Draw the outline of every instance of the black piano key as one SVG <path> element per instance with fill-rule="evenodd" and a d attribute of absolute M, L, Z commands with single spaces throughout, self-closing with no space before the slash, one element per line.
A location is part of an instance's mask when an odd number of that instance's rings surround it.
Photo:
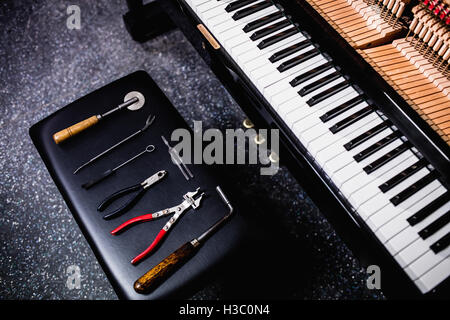
<path fill-rule="evenodd" d="M 388 191 L 421 169 L 427 165 L 427 163 L 425 159 L 421 159 L 415 163 L 398 174 L 379 186 L 379 189 L 384 193 Z"/>
<path fill-rule="evenodd" d="M 447 234 L 432 245 L 430 247 L 433 252 L 437 254 L 447 248 L 450 244 L 450 232 Z"/>
<path fill-rule="evenodd" d="M 401 203 L 407 199 L 421 189 L 427 185 L 435 180 L 436 180 L 436 173 L 433 169 L 431 172 L 417 181 L 412 185 L 405 189 L 395 196 L 390 199 L 391 203 L 395 206 L 399 205 Z"/>
<path fill-rule="evenodd" d="M 292 24 L 289 20 L 286 19 L 258 30 L 253 33 L 250 37 L 251 40 L 255 41 L 263 37 L 275 32 Z"/>
<path fill-rule="evenodd" d="M 334 86 L 329 88 L 318 94 L 310 98 L 306 103 L 311 107 L 325 100 L 341 91 L 350 86 L 350 85 L 345 79 L 344 81 Z"/>
<path fill-rule="evenodd" d="M 304 96 L 315 91 L 321 87 L 337 79 L 342 76 L 342 75 L 339 71 L 335 71 L 331 73 L 307 85 L 300 90 L 298 92 L 299 95 L 303 97 Z"/>
<path fill-rule="evenodd" d="M 338 132 L 363 118 L 369 114 L 374 111 L 374 107 L 369 105 L 344 119 L 340 121 L 331 127 L 330 126 L 330 131 L 334 134 Z"/>
<path fill-rule="evenodd" d="M 313 78 L 314 77 L 328 70 L 333 67 L 333 66 L 332 62 L 328 62 L 324 64 L 323 64 L 304 73 L 298 76 L 292 80 L 290 82 L 291 86 L 293 87 L 297 86 L 302 83 Z"/>
<path fill-rule="evenodd" d="M 351 150 L 359 145 L 363 143 L 380 132 L 384 130 L 391 125 L 391 122 L 388 120 L 385 121 L 377 125 L 360 135 L 356 137 L 349 142 L 344 145 L 345 149 L 347 150 Z"/>
<path fill-rule="evenodd" d="M 316 56 L 320 53 L 318 49 L 313 49 L 311 50 L 306 52 L 288 60 L 284 62 L 277 67 L 278 71 L 283 72 L 292 68 L 297 65 L 302 63 Z"/>
<path fill-rule="evenodd" d="M 416 213 L 407 219 L 407 220 L 412 227 L 425 219 L 445 204 L 450 200 L 450 192 L 447 191 L 436 199 L 424 207 Z"/>
<path fill-rule="evenodd" d="M 408 142 L 404 142 L 403 144 L 392 150 L 386 154 L 374 161 L 362 169 L 368 174 L 373 173 L 371 172 L 375 171 L 387 163 L 391 160 L 398 156 L 410 148 L 410 143 Z"/>
<path fill-rule="evenodd" d="M 276 34 L 261 41 L 257 46 L 259 49 L 263 49 L 268 47 L 293 35 L 299 33 L 299 29 L 295 26 L 294 27 L 280 32 Z"/>
<path fill-rule="evenodd" d="M 450 223 L 450 210 L 443 215 L 424 228 L 418 233 L 422 239 L 427 239 L 427 238 L 435 233 L 443 227 Z"/>
<path fill-rule="evenodd" d="M 394 131 L 392 133 L 376 142 L 376 143 L 372 145 L 355 155 L 354 156 L 355 162 L 359 162 L 365 159 L 389 144 L 396 140 L 401 135 L 399 131 Z"/>
<path fill-rule="evenodd" d="M 272 5 L 272 1 L 266 0 L 265 1 L 252 5 L 236 12 L 232 17 L 235 21 L 248 16 L 266 8 Z"/>
<path fill-rule="evenodd" d="M 257 0 L 238 0 L 229 4 L 225 7 L 225 11 L 227 12 L 231 12 L 239 9 L 245 6 L 254 2 L 259 1 Z"/>
<path fill-rule="evenodd" d="M 290 55 L 307 47 L 311 45 L 311 42 L 308 40 L 304 40 L 300 42 L 290 46 L 273 54 L 273 55 L 269 57 L 269 61 L 273 63 L 278 61 Z"/>
<path fill-rule="evenodd" d="M 338 106 L 327 112 L 321 116 L 320 117 L 321 121 L 325 123 L 330 120 L 343 113 L 363 102 L 364 100 L 363 96 L 359 96 L 355 97 L 344 103 Z"/>
<path fill-rule="evenodd" d="M 284 16 L 282 11 L 277 11 L 279 12 L 276 12 L 260 18 L 249 23 L 243 28 L 243 31 L 247 33 L 263 26 Z"/>

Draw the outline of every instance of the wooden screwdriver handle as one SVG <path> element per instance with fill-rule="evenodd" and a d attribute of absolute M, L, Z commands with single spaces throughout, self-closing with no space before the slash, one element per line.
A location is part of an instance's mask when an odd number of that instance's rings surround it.
<path fill-rule="evenodd" d="M 99 122 L 99 117 L 95 115 L 75 124 L 54 134 L 53 138 L 56 144 L 58 144 L 77 134 Z"/>
<path fill-rule="evenodd" d="M 199 243 L 195 240 L 188 242 L 183 245 L 138 279 L 134 284 L 134 288 L 137 293 L 147 293 L 153 290 L 171 275 L 175 271 L 187 261 L 191 257 L 195 254 L 199 247 Z M 195 245 L 191 243 L 194 241 Z"/>

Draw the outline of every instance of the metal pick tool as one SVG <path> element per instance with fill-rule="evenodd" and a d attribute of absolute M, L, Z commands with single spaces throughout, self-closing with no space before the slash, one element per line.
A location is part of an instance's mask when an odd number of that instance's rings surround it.
<path fill-rule="evenodd" d="M 187 180 L 191 179 L 189 178 L 194 178 L 194 176 L 187 166 L 183 162 L 178 153 L 177 151 L 172 148 L 164 136 L 160 136 L 168 148 L 168 151 L 173 161 L 178 167 L 186 179 Z"/>
<path fill-rule="evenodd" d="M 123 103 L 105 113 L 100 115 L 94 115 L 82 121 L 60 131 L 54 134 L 53 138 L 56 144 L 58 144 L 83 131 L 88 128 L 96 124 L 108 116 L 112 114 L 125 108 L 132 111 L 139 110 L 145 103 L 145 98 L 141 93 L 136 91 L 132 91 L 127 94 L 124 99 Z"/>
<path fill-rule="evenodd" d="M 83 188 L 88 189 L 94 185 L 102 181 L 113 174 L 114 172 L 146 153 L 150 153 L 154 151 L 156 146 L 152 145 L 147 145 L 146 149 L 129 159 L 112 169 L 107 170 L 97 177 L 86 183 L 82 185 Z"/>
<path fill-rule="evenodd" d="M 155 116 L 150 114 L 147 119 L 145 124 L 144 127 L 112 146 L 96 156 L 85 163 L 78 168 L 72 173 L 75 174 L 83 168 L 101 157 L 113 150 L 119 146 L 124 143 L 143 132 L 152 124 L 156 117 Z"/>

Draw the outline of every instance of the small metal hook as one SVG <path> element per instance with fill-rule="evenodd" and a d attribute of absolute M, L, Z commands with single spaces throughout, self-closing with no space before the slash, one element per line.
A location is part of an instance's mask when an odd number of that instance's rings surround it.
<path fill-rule="evenodd" d="M 141 130 L 141 132 L 144 131 L 152 124 L 156 117 L 155 115 L 150 114 L 146 120 L 146 122 L 144 126 Z"/>

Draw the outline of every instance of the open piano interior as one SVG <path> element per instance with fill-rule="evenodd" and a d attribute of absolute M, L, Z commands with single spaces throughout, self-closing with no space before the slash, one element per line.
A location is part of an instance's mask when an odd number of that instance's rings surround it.
<path fill-rule="evenodd" d="M 350 247 L 369 256 L 368 263 L 377 264 L 391 277 L 385 283 L 398 291 L 420 297 L 432 296 L 450 297 L 450 195 L 449 191 L 450 97 L 449 65 L 450 59 L 450 3 L 446 0 L 300 0 L 296 1 L 246 0 L 178 0 L 171 3 L 181 14 L 173 19 L 180 25 L 185 20 L 203 33 L 201 53 L 257 127 L 279 128 L 282 144 L 280 160 L 288 166 Z"/>

